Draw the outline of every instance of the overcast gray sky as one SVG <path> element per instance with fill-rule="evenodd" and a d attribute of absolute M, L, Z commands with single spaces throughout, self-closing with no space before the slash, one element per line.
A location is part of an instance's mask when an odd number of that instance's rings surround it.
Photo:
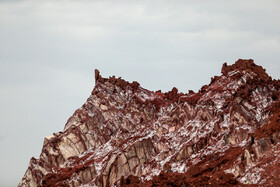
<path fill-rule="evenodd" d="M 210 77 L 220 74 L 221 67 L 224 62 L 231 64 L 240 58 L 252 58 L 258 64 L 263 66 L 274 79 L 279 79 L 280 60 L 280 4 L 278 0 L 255 1 L 197 1 L 156 0 L 140 1 L 82 1 L 46 0 L 42 1 L 0 0 L 0 112 L 0 144 L 1 148 L 0 161 L 0 186 L 14 186 L 18 184 L 28 167 L 29 159 L 33 156 L 37 158 L 41 150 L 44 137 L 56 132 L 63 130 L 64 124 L 74 111 L 84 103 L 94 87 L 94 69 L 98 68 L 105 77 L 112 75 L 120 76 L 129 81 L 138 81 L 143 87 L 154 91 L 160 89 L 164 91 L 171 90 L 174 85 L 182 92 L 186 92 L 190 89 L 197 91 L 201 86 L 210 82 Z"/>

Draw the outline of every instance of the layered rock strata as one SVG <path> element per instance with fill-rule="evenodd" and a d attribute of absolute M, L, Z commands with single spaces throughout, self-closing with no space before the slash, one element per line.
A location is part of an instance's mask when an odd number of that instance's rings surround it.
<path fill-rule="evenodd" d="M 222 68 L 222 75 L 212 78 L 210 84 L 204 86 L 196 93 L 190 91 L 186 94 L 181 93 L 175 88 L 166 93 L 149 91 L 143 88 L 136 82 L 130 83 L 120 78 L 111 77 L 107 79 L 102 77 L 97 69 L 95 72 L 96 84 L 90 96 L 82 107 L 76 110 L 66 123 L 64 130 L 45 138 L 41 155 L 39 159 L 31 158 L 28 168 L 19 186 L 169 186 L 184 186 L 207 185 L 211 186 L 228 185 L 255 185 L 268 186 L 280 184 L 280 168 L 280 80 L 274 80 L 268 76 L 263 68 L 254 64 L 253 60 L 239 60 L 234 64 L 229 66 L 225 63 Z"/>

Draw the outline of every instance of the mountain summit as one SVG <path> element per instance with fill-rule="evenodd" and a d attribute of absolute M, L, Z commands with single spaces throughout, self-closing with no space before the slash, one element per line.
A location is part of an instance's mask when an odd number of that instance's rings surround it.
<path fill-rule="evenodd" d="M 186 94 L 181 93 L 175 88 L 165 94 L 160 91 L 153 92 L 142 88 L 138 82 L 130 83 L 114 76 L 104 79 L 96 69 L 95 76 L 96 84 L 90 96 L 82 107 L 76 110 L 66 123 L 63 131 L 54 134 L 45 138 L 41 154 L 39 159 L 31 158 L 28 168 L 19 186 L 178 186 L 219 186 L 223 185 L 238 186 L 265 186 L 280 185 L 280 90 L 280 80 L 272 80 L 261 66 L 257 66 L 252 60 L 239 60 L 233 65 L 223 64 L 222 75 L 213 77 L 209 85 L 203 86 L 197 93 L 190 91 Z"/>

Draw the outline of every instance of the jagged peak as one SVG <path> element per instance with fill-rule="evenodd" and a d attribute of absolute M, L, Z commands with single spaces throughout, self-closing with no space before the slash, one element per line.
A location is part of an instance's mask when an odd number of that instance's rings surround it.
<path fill-rule="evenodd" d="M 135 90 L 141 85 L 136 81 L 134 81 L 131 83 L 121 78 L 122 77 L 116 78 L 114 75 L 109 77 L 110 78 L 103 78 L 101 75 L 99 70 L 97 69 L 95 69 L 95 83 L 98 84 L 96 83 L 104 84 L 105 82 L 109 82 L 111 84 L 118 86 L 123 89 L 124 89 L 128 86 L 132 87 L 133 90 Z"/>
<path fill-rule="evenodd" d="M 241 73 L 245 73 L 247 72 L 256 74 L 256 77 L 260 79 L 265 81 L 271 79 L 271 77 L 267 74 L 265 69 L 260 66 L 259 66 L 255 64 L 253 59 L 239 59 L 232 65 L 227 65 L 227 63 L 224 63 L 221 71 L 223 75 L 227 76 L 229 72 L 238 71 Z"/>
<path fill-rule="evenodd" d="M 96 83 L 101 81 L 102 83 L 103 81 L 103 79 L 101 75 L 100 76 L 100 71 L 97 69 L 95 69 L 95 81 Z"/>
<path fill-rule="evenodd" d="M 223 75 L 214 77 L 209 85 L 204 85 L 198 93 L 191 91 L 187 94 L 178 93 L 178 89 L 174 88 L 167 93 L 149 91 L 139 86 L 137 82 L 130 83 L 114 76 L 107 78 L 103 78 L 98 70 L 95 70 L 96 85 L 92 94 L 97 94 L 88 98 L 85 104 L 70 117 L 63 131 L 52 135 L 45 138 L 41 155 L 38 159 L 32 158 L 28 168 L 19 186 L 148 186 L 169 184 L 175 186 L 200 186 L 241 185 L 250 183 L 258 185 L 270 186 L 280 183 L 280 177 L 272 173 L 280 173 L 279 165 L 280 161 L 276 156 L 280 150 L 279 123 L 280 119 L 279 100 L 280 96 L 279 81 L 265 81 L 268 77 L 264 69 L 254 64 L 252 60 L 239 60 L 229 67 L 226 63 L 222 69 Z M 250 81 L 239 81 L 238 78 L 249 73 Z"/>

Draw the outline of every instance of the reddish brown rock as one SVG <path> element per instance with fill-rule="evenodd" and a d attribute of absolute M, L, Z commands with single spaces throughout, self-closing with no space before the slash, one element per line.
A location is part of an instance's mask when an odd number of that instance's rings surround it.
<path fill-rule="evenodd" d="M 41 155 L 38 159 L 32 158 L 28 168 L 19 186 L 167 186 L 276 186 L 280 184 L 279 170 L 280 162 L 280 103 L 280 81 L 271 79 L 262 67 L 258 66 L 251 60 L 239 60 L 233 65 L 223 64 L 222 75 L 212 78 L 210 84 L 202 87 L 198 93 L 191 91 L 187 94 L 179 93 L 175 87 L 169 92 L 163 94 L 160 90 L 155 92 L 144 89 L 136 82 L 130 83 L 117 77 L 103 78 L 96 69 L 95 76 L 96 84 L 91 95 L 83 106 L 75 111 L 66 123 L 63 131 L 45 138 Z"/>

